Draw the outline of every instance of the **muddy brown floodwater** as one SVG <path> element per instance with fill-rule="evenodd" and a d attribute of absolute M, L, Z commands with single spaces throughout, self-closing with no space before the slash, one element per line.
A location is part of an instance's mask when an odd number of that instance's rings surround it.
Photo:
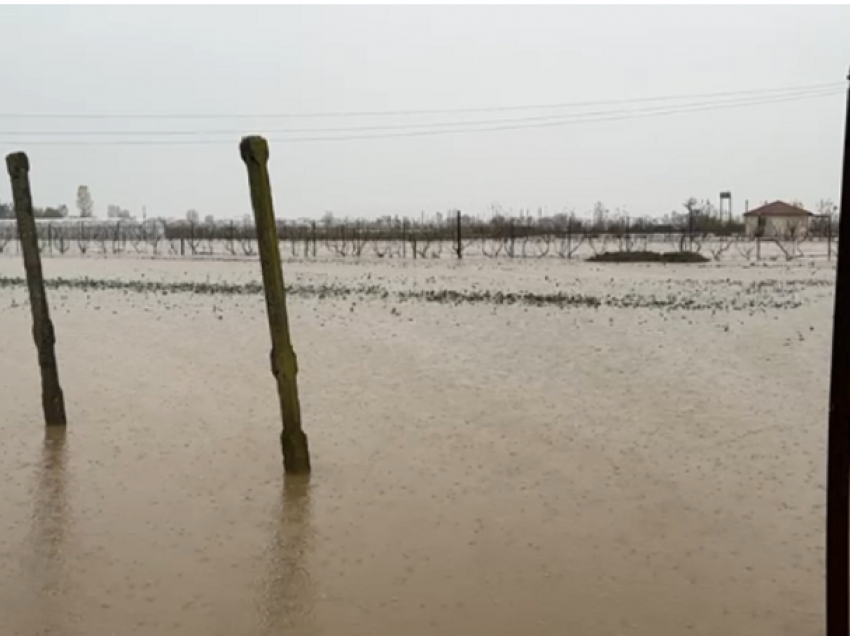
<path fill-rule="evenodd" d="M 745 634 L 749 636 L 822 635 L 825 422 L 831 302 L 830 269 L 822 265 L 604 268 L 558 262 L 462 263 L 288 264 L 290 281 L 382 285 L 391 290 L 427 288 L 584 291 L 610 300 L 598 308 L 398 301 L 391 295 L 305 295 L 291 299 L 293 340 L 299 355 L 304 422 L 314 455 L 312 478 L 283 481 L 274 384 L 268 369 L 268 334 L 260 296 L 63 287 L 49 289 L 69 421 L 66 435 L 42 427 L 37 369 L 24 287 L 0 286 L 0 471 L 0 633 L 4 635 L 297 635 L 622 635 Z M 58 259 L 45 259 L 47 275 L 128 281 L 259 281 L 257 264 Z M 690 298 L 703 309 L 623 308 L 610 299 L 642 296 Z M 18 258 L 2 257 L 0 276 L 20 276 Z M 717 299 L 736 299 L 735 309 L 718 308 Z"/>

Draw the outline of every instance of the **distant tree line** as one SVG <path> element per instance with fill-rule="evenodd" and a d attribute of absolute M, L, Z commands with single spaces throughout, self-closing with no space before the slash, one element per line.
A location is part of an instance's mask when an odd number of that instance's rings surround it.
<path fill-rule="evenodd" d="M 57 207 L 34 208 L 34 214 L 36 218 L 43 219 L 65 219 L 68 215 L 68 208 L 64 204 Z M 5 203 L 0 203 L 0 219 L 15 219 L 13 205 Z"/>
<path fill-rule="evenodd" d="M 599 201 L 588 215 L 579 216 L 570 210 L 548 215 L 522 210 L 514 213 L 494 204 L 487 219 L 454 211 L 415 218 L 385 216 L 375 219 L 336 218 L 331 212 L 318 220 L 305 219 L 277 220 L 277 231 L 283 255 L 295 257 L 317 257 L 319 253 L 335 257 L 439 258 L 443 255 L 463 258 L 465 254 L 509 258 L 573 257 L 582 249 L 596 254 L 612 251 L 646 251 L 649 244 L 666 244 L 666 250 L 707 252 L 717 261 L 733 247 L 745 257 L 760 255 L 760 245 L 745 237 L 744 221 L 721 216 L 711 202 L 688 198 L 679 210 L 660 217 L 633 217 L 623 210 L 612 211 Z M 256 233 L 251 215 L 235 220 L 219 221 L 190 209 L 184 220 L 109 218 L 67 218 L 67 208 L 39 210 L 39 237 L 48 252 L 64 254 L 73 248 L 77 253 L 110 254 L 129 253 L 186 256 L 256 256 Z M 774 240 L 788 259 L 800 256 L 803 240 L 822 239 L 828 243 L 831 257 L 837 222 L 837 208 L 826 199 L 818 204 L 818 215 L 809 224 L 807 233 L 789 231 L 789 236 L 777 236 Z M 0 225 L 0 253 L 15 236 L 12 224 Z M 11 207 L 0 205 L 0 218 L 12 218 Z"/>

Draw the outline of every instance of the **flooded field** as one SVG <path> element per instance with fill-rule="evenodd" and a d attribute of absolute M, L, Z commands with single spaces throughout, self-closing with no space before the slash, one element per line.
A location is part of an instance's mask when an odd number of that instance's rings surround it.
<path fill-rule="evenodd" d="M 5 478 L 0 515 L 0 632 L 25 636 L 286 634 L 299 636 L 500 635 L 822 635 L 825 441 L 833 271 L 825 262 L 675 266 L 603 266 L 557 261 L 288 262 L 292 333 L 299 360 L 304 425 L 310 437 L 314 471 L 310 480 L 283 480 L 275 388 L 268 366 L 269 339 L 257 263 L 67 258 L 44 259 L 69 421 L 67 435 L 47 434 L 42 426 L 37 365 L 20 259 L 0 257 L 0 469 Z"/>

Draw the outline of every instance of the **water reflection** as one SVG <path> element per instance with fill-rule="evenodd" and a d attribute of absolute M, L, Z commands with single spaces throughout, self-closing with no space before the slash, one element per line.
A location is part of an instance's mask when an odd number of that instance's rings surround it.
<path fill-rule="evenodd" d="M 31 567 L 27 568 L 33 587 L 34 611 L 46 634 L 62 633 L 64 620 L 64 600 L 71 588 L 70 575 L 67 559 L 68 538 L 71 515 L 68 496 L 66 433 L 65 427 L 47 427 L 37 470 L 33 513 L 31 521 Z"/>
<path fill-rule="evenodd" d="M 311 490 L 309 476 L 298 476 L 286 475 L 281 497 L 273 508 L 272 538 L 265 555 L 266 563 L 266 576 L 263 582 L 261 615 L 264 632 L 270 634 L 297 634 L 314 632 L 316 592 L 309 565 L 309 558 L 313 548 L 314 536 L 311 517 Z"/>

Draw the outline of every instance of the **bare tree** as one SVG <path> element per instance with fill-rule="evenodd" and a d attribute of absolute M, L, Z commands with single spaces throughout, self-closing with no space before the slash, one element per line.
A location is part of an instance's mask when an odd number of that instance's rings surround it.
<path fill-rule="evenodd" d="M 613 239 L 612 235 L 606 234 L 601 235 L 592 233 L 587 233 L 587 242 L 595 256 L 602 254 L 607 253 L 610 245 Z"/>
<path fill-rule="evenodd" d="M 488 231 L 488 227 L 483 223 L 479 225 L 478 232 L 481 245 L 481 254 L 488 258 L 497 258 L 501 253 L 505 244 L 503 238 L 497 235 L 495 237 L 493 231 Z"/>
<path fill-rule="evenodd" d="M 547 256 L 551 249 L 554 238 L 550 228 L 535 222 L 531 216 L 527 216 L 522 222 L 522 241 L 521 252 L 523 258 L 543 258 Z"/>
<path fill-rule="evenodd" d="M 148 219 L 143 222 L 144 232 L 147 242 L 152 248 L 154 256 L 159 254 L 159 245 L 165 235 L 165 229 L 163 223 L 155 219 Z"/>
<path fill-rule="evenodd" d="M 587 236 L 587 232 L 577 220 L 574 211 L 567 214 L 562 214 L 557 216 L 555 222 L 555 230 L 557 235 L 556 244 L 556 252 L 559 257 L 571 259 L 585 241 Z"/>
<path fill-rule="evenodd" d="M 804 256 L 800 247 L 801 242 L 805 237 L 805 232 L 803 224 L 795 219 L 789 219 L 785 226 L 774 238 L 774 243 L 779 247 L 787 261 L 793 260 L 799 256 Z"/>
<path fill-rule="evenodd" d="M 239 236 L 241 251 L 246 256 L 253 256 L 255 253 L 255 241 L 256 235 L 255 226 L 249 222 L 245 222 L 240 229 Z"/>
<path fill-rule="evenodd" d="M 3 253 L 6 247 L 12 239 L 13 235 L 13 226 L 10 224 L 4 224 L 0 226 L 0 253 Z"/>
<path fill-rule="evenodd" d="M 277 224 L 277 228 L 279 240 L 288 240 L 291 255 L 294 259 L 298 257 L 298 251 L 299 229 L 297 225 L 293 224 L 287 226 L 284 221 L 279 221 Z"/>
<path fill-rule="evenodd" d="M 509 218 L 504 229 L 508 230 L 504 235 L 504 252 L 509 258 L 513 258 L 517 255 L 516 244 L 516 224 L 514 218 Z"/>
<path fill-rule="evenodd" d="M 136 254 L 140 254 L 145 243 L 146 245 L 142 231 L 142 227 L 138 224 L 134 222 L 124 224 L 124 229 L 125 235 L 129 237 L 129 241 Z"/>
<path fill-rule="evenodd" d="M 715 261 L 719 261 L 724 253 L 731 247 L 734 242 L 734 237 L 718 237 L 714 243 L 710 243 L 708 247 L 710 253 Z"/>
<path fill-rule="evenodd" d="M 754 241 L 745 236 L 738 236 L 735 242 L 736 248 L 740 255 L 750 261 L 755 250 L 756 246 Z"/>
<path fill-rule="evenodd" d="M 205 253 L 209 255 L 214 254 L 214 242 L 216 238 L 216 227 L 215 222 L 212 216 L 208 215 L 203 225 L 199 227 L 199 233 L 205 244 Z"/>
<path fill-rule="evenodd" d="M 427 258 L 432 245 L 433 235 L 428 229 L 421 224 L 418 225 L 414 224 L 411 234 L 413 241 L 412 245 L 414 251 L 414 255 L 423 258 Z"/>
<path fill-rule="evenodd" d="M 372 233 L 370 237 L 370 243 L 374 254 L 379 258 L 383 258 L 390 254 L 391 256 L 392 245 L 388 238 L 387 234 L 391 233 L 391 227 L 384 228 L 379 225 L 375 232 Z"/>
<path fill-rule="evenodd" d="M 56 247 L 60 254 L 64 255 L 69 251 L 71 244 L 68 234 L 67 228 L 63 225 L 58 225 L 53 228 L 52 236 L 53 234 L 53 240 Z"/>
<path fill-rule="evenodd" d="M 235 256 L 236 252 L 236 245 L 235 243 L 237 234 L 234 222 L 230 220 L 225 236 L 225 248 L 227 252 L 233 256 Z"/>
<path fill-rule="evenodd" d="M 425 228 L 426 233 L 430 238 L 430 258 L 435 259 L 441 258 L 445 243 L 442 239 L 442 237 L 439 226 L 434 225 L 430 225 Z"/>
<path fill-rule="evenodd" d="M 358 257 L 362 255 L 363 250 L 367 243 L 368 238 L 367 234 L 364 230 L 363 225 L 360 221 L 357 221 L 352 229 L 351 235 L 351 252 L 353 256 Z"/>
<path fill-rule="evenodd" d="M 345 223 L 341 223 L 336 226 L 331 225 L 330 221 L 326 222 L 325 242 L 325 246 L 328 250 L 341 257 L 347 257 L 350 250 L 350 245 L 348 231 Z"/>
<path fill-rule="evenodd" d="M 105 255 L 108 250 L 108 244 L 111 237 L 109 227 L 105 225 L 98 225 L 93 228 L 93 239 L 101 255 Z"/>
<path fill-rule="evenodd" d="M 122 252 L 126 246 L 126 234 L 122 232 L 122 224 L 119 222 L 112 227 L 112 253 L 115 254 Z"/>
<path fill-rule="evenodd" d="M 195 221 L 189 220 L 188 223 L 188 233 L 186 241 L 190 248 L 192 255 L 196 255 L 201 242 L 202 234 L 200 227 Z M 195 211 L 189 210 L 190 213 Z"/>
<path fill-rule="evenodd" d="M 175 223 L 165 225 L 166 231 L 166 239 L 168 240 L 169 250 L 169 254 L 174 255 L 180 254 L 183 234 L 182 222 L 178 221 Z"/>
<path fill-rule="evenodd" d="M 85 222 L 81 221 L 78 228 L 77 239 L 77 244 L 79 252 L 84 256 L 88 252 L 90 241 L 92 237 L 92 228 Z"/>

